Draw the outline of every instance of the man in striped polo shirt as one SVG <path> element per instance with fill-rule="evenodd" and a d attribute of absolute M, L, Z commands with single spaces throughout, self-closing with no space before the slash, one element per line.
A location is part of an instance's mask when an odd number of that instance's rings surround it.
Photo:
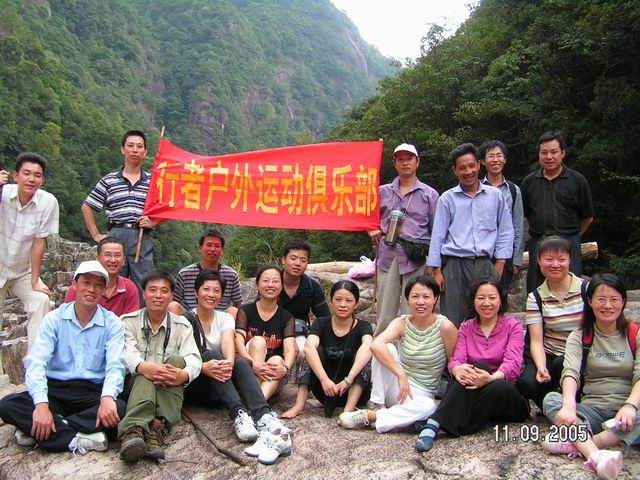
<path fill-rule="evenodd" d="M 201 255 L 200 262 L 189 265 L 180 270 L 175 280 L 175 287 L 173 293 L 173 300 L 169 306 L 169 311 L 179 315 L 198 306 L 195 289 L 195 279 L 202 270 L 213 270 L 219 273 L 224 283 L 223 294 L 216 310 L 227 311 L 235 318 L 238 308 L 242 303 L 242 299 L 238 274 L 234 269 L 226 265 L 222 264 L 220 260 L 223 254 L 225 245 L 225 237 L 219 230 L 207 230 L 201 235 L 197 249 Z"/>
<path fill-rule="evenodd" d="M 143 170 L 141 165 L 147 153 L 146 136 L 142 131 L 130 130 L 123 135 L 121 146 L 121 151 L 124 157 L 124 167 L 104 176 L 89 194 L 81 208 L 85 223 L 94 241 L 99 242 L 107 236 L 99 231 L 96 225 L 94 212 L 106 210 L 108 235 L 120 239 L 124 244 L 127 257 L 127 261 L 122 271 L 123 276 L 131 278 L 142 292 L 142 280 L 146 273 L 154 270 L 153 255 L 153 239 L 148 231 L 160 223 L 142 215 L 151 178 L 149 173 Z M 139 261 L 134 262 L 140 227 L 145 229 Z"/>

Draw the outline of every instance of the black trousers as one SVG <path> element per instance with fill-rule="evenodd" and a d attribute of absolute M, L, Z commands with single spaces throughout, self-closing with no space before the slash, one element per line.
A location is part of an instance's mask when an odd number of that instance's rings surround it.
<path fill-rule="evenodd" d="M 546 361 L 547 369 L 551 377 L 550 381 L 546 383 L 539 383 L 536 379 L 537 368 L 532 358 L 528 348 L 526 348 L 524 355 L 524 367 L 523 372 L 515 385 L 523 397 L 533 400 L 541 411 L 543 407 L 543 400 L 547 393 L 558 390 L 563 367 L 564 358 L 563 354 L 558 356 L 550 353 L 546 353 Z"/>
<path fill-rule="evenodd" d="M 201 373 L 185 390 L 184 404 L 207 407 L 222 407 L 227 408 L 232 419 L 236 418 L 240 410 L 247 410 L 243 404 L 241 397 L 243 398 L 253 418 L 257 421 L 263 415 L 272 411 L 263 394 L 258 380 L 246 359 L 236 356 L 231 379 L 225 382 L 220 382 Z M 208 350 L 201 354 L 203 363 L 212 360 L 220 360 L 225 359 L 220 351 Z"/>
<path fill-rule="evenodd" d="M 512 384 L 503 379 L 495 380 L 476 390 L 467 389 L 457 381 L 453 379 L 446 393 L 434 414 L 430 417 L 440 423 L 440 428 L 455 436 L 467 435 L 478 431 L 486 426 L 490 422 L 514 422 L 523 421 L 529 417 L 529 409 L 528 402 L 523 398 Z M 475 365 L 488 371 L 488 366 L 481 361 Z"/>
<path fill-rule="evenodd" d="M 69 444 L 78 432 L 89 433 L 104 431 L 110 441 L 117 441 L 117 429 L 96 429 L 95 424 L 102 391 L 102 384 L 96 384 L 88 381 L 78 380 L 63 381 L 48 379 L 48 397 L 49 407 L 53 415 L 56 430 L 47 440 L 37 443 L 39 447 L 45 450 L 56 452 L 62 452 L 68 450 Z M 32 427 L 32 415 L 35 407 L 29 392 L 22 392 L 4 397 L 0 402 L 0 418 L 7 423 L 30 435 Z M 123 418 L 126 411 L 126 404 L 121 400 L 116 400 L 118 415 Z"/>
<path fill-rule="evenodd" d="M 332 416 L 336 407 L 345 407 L 348 395 L 348 390 L 342 395 L 338 397 L 327 397 L 324 392 L 321 382 L 305 360 L 301 369 L 299 384 L 303 384 L 308 385 L 315 398 L 324 406 L 324 410 L 325 416 L 330 417 Z M 358 403 L 359 406 L 366 405 L 370 397 L 371 389 L 371 365 L 369 361 L 353 381 L 362 386 L 364 390 Z M 336 384 L 342 381 L 344 378 L 328 367 L 323 347 L 319 345 L 318 350 L 319 356 L 324 369 L 327 374 L 332 380 Z"/>

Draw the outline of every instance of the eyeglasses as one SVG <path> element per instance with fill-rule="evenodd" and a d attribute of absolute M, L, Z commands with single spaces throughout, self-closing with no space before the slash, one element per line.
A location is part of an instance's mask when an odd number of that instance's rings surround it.
<path fill-rule="evenodd" d="M 484 158 L 487 160 L 491 160 L 496 159 L 501 160 L 505 158 L 506 157 L 502 154 L 489 154 Z"/>
<path fill-rule="evenodd" d="M 100 255 L 108 259 L 114 259 L 119 260 L 123 258 L 123 254 L 118 253 L 112 254 L 114 253 L 104 253 Z"/>
<path fill-rule="evenodd" d="M 606 298 L 608 297 L 597 297 L 593 299 L 593 303 L 594 303 L 598 306 L 603 306 L 608 302 L 613 307 L 617 307 L 623 304 L 623 299 L 620 297 Z"/>

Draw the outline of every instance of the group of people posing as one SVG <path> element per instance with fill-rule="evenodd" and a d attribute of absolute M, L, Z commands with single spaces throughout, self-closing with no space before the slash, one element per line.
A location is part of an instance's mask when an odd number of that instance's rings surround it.
<path fill-rule="evenodd" d="M 508 149 L 501 141 L 486 141 L 480 149 L 465 143 L 450 152 L 452 170 L 459 184 L 441 195 L 417 178 L 419 155 L 414 145 L 402 144 L 394 150 L 395 181 L 380 187 L 380 230 L 369 232 L 377 251 L 376 332 L 369 323 L 355 318 L 360 294 L 356 283 L 344 280 L 332 286 L 328 304 L 319 283 L 305 274 L 311 250 L 306 242 L 294 239 L 283 250 L 282 267 L 266 265 L 256 272 L 257 300 L 243 304 L 237 272 L 221 262 L 226 240 L 219 230 L 204 231 L 198 243 L 201 260 L 180 270 L 176 278 L 153 270 L 151 230 L 158 222 L 141 215 L 150 177 L 140 166 L 147 152 L 144 133 L 130 130 L 121 141 L 125 167 L 102 178 L 81 207 L 88 228 L 98 245 L 98 259 L 80 264 L 62 306 L 49 313 L 48 290 L 39 277 L 47 236 L 57 232 L 58 214 L 56 198 L 41 190 L 47 160 L 32 153 L 19 155 L 13 175 L 16 185 L 5 185 L 0 200 L 0 248 L 12 254 L 0 257 L 0 307 L 7 291 L 22 299 L 28 314 L 27 391 L 0 400 L 0 418 L 16 427 L 16 442 L 56 451 L 105 450 L 108 440 L 120 439 L 122 459 L 132 463 L 143 457 L 163 458 L 165 437 L 181 416 L 182 403 L 228 409 L 239 441 L 255 443 L 244 451 L 267 465 L 292 452 L 293 432 L 281 421 L 301 414 L 311 391 L 329 418 L 340 407 L 339 423 L 345 428 L 373 427 L 380 433 L 411 426 L 420 432 L 415 445 L 421 453 L 431 449 L 440 431 L 456 436 L 473 433 L 494 422 L 520 422 L 530 417 L 529 398 L 567 435 L 550 435 L 541 443 L 546 452 L 585 457 L 587 466 L 601 478 L 615 478 L 623 467 L 622 453 L 606 447 L 639 442 L 640 360 L 636 360 L 637 324 L 624 320 L 626 290 L 616 275 L 595 275 L 587 285 L 581 278 L 580 238 L 595 217 L 589 187 L 583 176 L 565 166 L 566 144 L 558 132 L 546 132 L 538 142 L 540 169 L 525 178 L 520 188 L 503 177 Z M 512 276 L 523 266 L 525 216 L 530 226 L 526 327 L 505 313 L 507 291 Z M 283 386 L 294 369 L 299 385 L 295 403 L 278 418 L 268 402 Z M 108 235 L 99 233 L 93 212 L 107 208 Z M 132 261 L 140 229 L 144 230 L 141 262 Z M 434 401 L 441 385 L 448 385 L 439 404 Z M 487 177 L 478 179 L 482 163 Z"/>

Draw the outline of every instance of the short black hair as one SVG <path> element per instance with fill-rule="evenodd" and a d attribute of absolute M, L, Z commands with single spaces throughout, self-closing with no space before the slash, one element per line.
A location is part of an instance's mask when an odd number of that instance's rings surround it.
<path fill-rule="evenodd" d="M 556 235 L 551 235 L 543 238 L 538 242 L 536 251 L 539 259 L 540 255 L 548 251 L 556 253 L 564 253 L 571 257 L 571 244 L 569 240 L 563 237 Z"/>
<path fill-rule="evenodd" d="M 225 246 L 225 237 L 223 233 L 221 231 L 213 229 L 209 229 L 209 230 L 204 231 L 201 235 L 199 239 L 199 246 L 203 245 L 207 237 L 211 237 L 220 239 L 222 247 L 223 249 Z"/>
<path fill-rule="evenodd" d="M 541 136 L 538 141 L 538 152 L 541 144 L 557 140 L 562 151 L 566 151 L 567 147 L 566 141 L 562 132 L 558 131 L 548 131 Z"/>
<path fill-rule="evenodd" d="M 472 154 L 477 162 L 479 159 L 479 153 L 477 148 L 474 144 L 470 143 L 464 143 L 459 145 L 452 150 L 449 155 L 451 163 L 455 168 L 457 159 L 462 156 L 468 154 Z"/>
<path fill-rule="evenodd" d="M 175 288 L 175 284 L 173 279 L 171 275 L 167 272 L 161 271 L 152 271 L 147 274 L 144 278 L 142 282 L 142 287 L 143 291 L 146 290 L 146 287 L 149 282 L 160 280 L 166 281 L 169 285 L 172 292 L 173 292 Z"/>
<path fill-rule="evenodd" d="M 24 163 L 32 163 L 37 164 L 42 168 L 43 176 L 46 172 L 48 162 L 44 157 L 36 153 L 32 152 L 24 152 L 17 155 L 14 171 L 19 172 L 22 167 Z"/>
<path fill-rule="evenodd" d="M 359 301 L 360 293 L 358 286 L 354 282 L 347 280 L 340 280 L 333 285 L 330 291 L 330 299 L 332 299 L 337 291 L 341 289 L 345 289 L 354 295 L 356 302 Z"/>
<path fill-rule="evenodd" d="M 475 308 L 475 297 L 479 288 L 484 285 L 491 285 L 495 287 L 498 293 L 501 303 L 500 307 L 498 311 L 498 315 L 502 315 L 506 311 L 507 305 L 506 289 L 503 289 L 496 278 L 487 276 L 478 279 L 470 286 L 466 301 L 467 318 L 479 318 L 479 315 Z"/>
<path fill-rule="evenodd" d="M 502 154 L 506 157 L 508 153 L 508 150 L 506 146 L 502 141 L 498 140 L 488 140 L 483 142 L 479 149 L 480 158 L 485 159 L 487 152 L 497 147 L 501 150 Z"/>
<path fill-rule="evenodd" d="M 439 297 L 441 292 L 439 285 L 433 276 L 421 275 L 414 278 L 409 281 L 406 286 L 404 292 L 405 299 L 409 299 L 411 291 L 416 284 L 419 284 L 431 290 L 433 292 L 436 302 Z"/>
<path fill-rule="evenodd" d="M 129 136 L 138 136 L 142 138 L 143 140 L 144 147 L 146 150 L 147 146 L 147 139 L 145 133 L 139 130 L 129 130 L 123 135 L 121 143 L 121 146 L 124 147 Z"/>
<path fill-rule="evenodd" d="M 293 239 L 286 244 L 283 250 L 283 258 L 286 257 L 291 250 L 301 250 L 306 251 L 309 258 L 311 255 L 311 247 L 309 243 L 302 239 Z"/>
<path fill-rule="evenodd" d="M 226 287 L 226 281 L 221 277 L 219 272 L 209 269 L 205 269 L 200 272 L 195 279 L 194 288 L 197 294 L 200 287 L 207 281 L 218 281 L 220 285 L 221 289 L 221 293 L 224 294 Z"/>
<path fill-rule="evenodd" d="M 121 245 L 123 249 L 123 252 L 126 256 L 126 247 L 123 241 L 116 237 L 112 236 L 108 236 L 104 238 L 97 244 L 97 254 L 100 255 L 103 246 L 107 244 L 117 244 Z"/>

